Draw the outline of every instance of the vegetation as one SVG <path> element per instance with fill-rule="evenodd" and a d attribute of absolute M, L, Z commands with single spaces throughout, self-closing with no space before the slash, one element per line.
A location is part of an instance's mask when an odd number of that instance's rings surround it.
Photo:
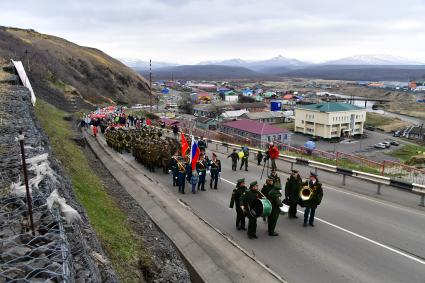
<path fill-rule="evenodd" d="M 385 115 L 374 113 L 367 112 L 366 123 L 369 126 L 377 127 L 382 126 L 384 126 L 392 123 L 395 119 L 395 118 L 385 116 Z"/>
<path fill-rule="evenodd" d="M 294 128 L 295 122 L 291 122 L 287 123 L 282 123 L 276 124 L 274 125 L 280 128 L 286 129 L 290 131 L 294 131 Z"/>
<path fill-rule="evenodd" d="M 122 282 L 142 282 L 143 278 L 140 272 L 142 266 L 148 266 L 150 263 L 142 245 L 142 240 L 135 235 L 132 231 L 126 215 L 106 192 L 102 182 L 91 169 L 87 158 L 82 151 L 71 139 L 73 135 L 70 123 L 62 119 L 66 113 L 39 99 L 36 105 L 36 114 L 49 138 L 55 156 L 61 161 L 72 180 L 75 193 L 78 199 L 86 209 L 90 222 L 94 229 L 112 263 L 114 268 Z"/>
<path fill-rule="evenodd" d="M 400 148 L 389 153 L 387 154 L 389 155 L 398 158 L 403 161 L 407 161 L 411 159 L 413 157 L 424 153 L 425 152 L 425 148 L 424 146 L 408 144 Z"/>

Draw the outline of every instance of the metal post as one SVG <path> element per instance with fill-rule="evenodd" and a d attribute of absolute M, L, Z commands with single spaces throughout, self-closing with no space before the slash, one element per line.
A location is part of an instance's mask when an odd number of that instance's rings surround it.
<path fill-rule="evenodd" d="M 218 143 L 214 144 L 216 145 L 216 150 L 218 150 Z"/>
<path fill-rule="evenodd" d="M 294 165 L 294 164 L 295 163 L 291 162 L 291 172 L 292 172 Z"/>
<path fill-rule="evenodd" d="M 22 164 L 24 176 L 25 185 L 26 189 L 26 198 L 31 229 L 32 231 L 32 235 L 35 236 L 35 230 L 33 221 L 32 206 L 32 199 L 31 194 L 29 189 L 28 176 L 27 172 L 25 155 L 24 146 L 24 136 L 22 132 L 22 130 L 19 131 L 18 140 L 20 144 L 20 145 L 22 160 Z"/>
<path fill-rule="evenodd" d="M 345 186 L 346 184 L 346 175 L 341 175 L 343 176 L 342 181 L 342 185 Z"/>
<path fill-rule="evenodd" d="M 380 195 L 381 195 L 381 183 L 377 183 L 377 194 Z"/>
<path fill-rule="evenodd" d="M 226 148 L 226 152 L 229 153 L 229 146 L 227 144 Z"/>
<path fill-rule="evenodd" d="M 318 172 L 318 168 L 316 167 L 315 167 L 315 172 L 316 176 Z"/>
<path fill-rule="evenodd" d="M 149 94 L 150 100 L 150 113 L 152 113 L 152 77 L 151 64 L 151 60 L 150 58 L 149 65 L 149 88 L 150 96 Z"/>
<path fill-rule="evenodd" d="M 425 205 L 425 195 L 421 195 L 419 206 L 420 206 L 424 207 Z"/>

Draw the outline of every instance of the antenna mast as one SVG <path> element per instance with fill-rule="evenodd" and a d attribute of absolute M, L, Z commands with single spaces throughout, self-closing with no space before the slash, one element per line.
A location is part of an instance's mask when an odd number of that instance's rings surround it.
<path fill-rule="evenodd" d="M 149 65 L 149 87 L 150 97 L 149 95 L 150 99 L 150 111 L 152 114 L 152 75 L 151 64 L 151 60 L 150 58 Z"/>

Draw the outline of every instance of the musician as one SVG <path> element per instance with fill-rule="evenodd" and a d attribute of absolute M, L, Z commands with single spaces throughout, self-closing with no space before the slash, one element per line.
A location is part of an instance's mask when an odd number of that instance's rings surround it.
<path fill-rule="evenodd" d="M 266 183 L 264 184 L 262 190 L 261 188 L 261 192 L 264 196 L 268 198 L 268 196 L 269 192 L 273 189 L 274 185 L 273 183 L 273 179 L 269 177 L 269 178 L 266 179 Z M 263 217 L 263 221 L 266 221 L 266 217 Z"/>
<path fill-rule="evenodd" d="M 177 159 L 177 155 L 175 155 L 171 158 L 170 165 L 172 173 L 173 181 L 173 187 L 176 186 L 177 186 L 177 180 L 178 168 Z"/>
<path fill-rule="evenodd" d="M 198 173 L 198 179 L 197 190 L 202 189 L 200 190 L 205 191 L 204 185 L 205 187 L 205 181 L 207 165 L 203 155 L 202 154 L 199 158 L 198 162 L 196 164 L 196 170 Z"/>
<path fill-rule="evenodd" d="M 245 171 L 248 171 L 248 165 L 249 149 L 247 147 L 243 147 L 242 150 L 244 154 L 241 161 L 240 170 L 242 170 L 242 168 L 245 164 Z"/>
<path fill-rule="evenodd" d="M 241 196 L 248 190 L 245 185 L 245 179 L 241 178 L 243 179 L 239 179 L 238 178 L 236 187 L 233 191 L 229 207 L 232 209 L 235 203 L 236 207 L 236 229 L 239 230 L 246 230 L 245 225 L 245 216 L 244 212 L 241 208 L 242 205 L 241 200 Z"/>
<path fill-rule="evenodd" d="M 212 159 L 210 162 L 210 170 L 211 174 L 210 185 L 210 189 L 212 189 L 213 187 L 213 183 L 214 181 L 214 189 L 217 189 L 217 185 L 219 177 L 219 175 L 221 172 L 221 161 L 217 159 L 217 157 L 215 153 L 212 154 Z"/>
<path fill-rule="evenodd" d="M 186 176 L 186 171 L 185 164 L 181 161 L 178 160 L 177 163 L 178 163 L 178 167 L 177 182 L 179 190 L 180 193 L 185 194 L 184 188 L 185 190 Z"/>
<path fill-rule="evenodd" d="M 288 217 L 291 219 L 295 218 L 299 218 L 296 216 L 297 210 L 297 204 L 299 203 L 300 199 L 300 191 L 303 185 L 303 182 L 301 177 L 299 174 L 298 170 L 293 169 L 290 176 L 287 180 L 285 187 L 285 197 L 287 200 L 289 204 Z"/>
<path fill-rule="evenodd" d="M 303 185 L 308 185 L 309 187 L 312 191 L 312 193 L 309 199 L 304 201 L 305 210 L 304 215 L 304 227 L 308 226 L 307 225 L 307 221 L 310 226 L 314 227 L 314 223 L 315 211 L 317 207 L 321 203 L 323 196 L 322 184 L 319 182 L 317 174 L 313 172 L 310 172 L 310 179 L 309 181 L 304 183 Z"/>
<path fill-rule="evenodd" d="M 281 187 L 276 185 L 273 185 L 266 197 L 267 197 L 271 204 L 272 205 L 272 209 L 270 214 L 268 217 L 268 232 L 269 236 L 276 236 L 280 235 L 275 231 L 276 224 L 280 214 L 280 209 L 283 205 L 281 199 L 282 194 L 281 193 Z"/>
<path fill-rule="evenodd" d="M 273 185 L 278 187 L 282 188 L 280 177 L 277 174 L 276 169 L 272 169 L 271 171 L 271 175 L 268 177 L 273 180 Z"/>
<path fill-rule="evenodd" d="M 237 165 L 238 159 L 239 161 L 239 156 L 236 150 L 237 149 L 233 149 L 233 151 L 227 158 L 231 157 L 232 161 L 232 170 L 235 171 L 236 171 Z"/>
<path fill-rule="evenodd" d="M 279 155 L 279 151 L 277 147 L 277 146 L 272 143 L 271 142 L 269 146 L 268 152 L 267 152 L 269 157 L 270 157 L 272 169 L 276 170 L 277 168 L 275 161 L 278 157 Z"/>
<path fill-rule="evenodd" d="M 248 225 L 248 231 L 247 231 L 249 240 L 250 239 L 254 239 L 258 238 L 256 234 L 257 222 L 257 218 L 251 214 L 250 209 L 250 205 L 255 199 L 259 199 L 262 197 L 259 191 L 258 190 L 258 185 L 257 181 L 255 181 L 250 183 L 250 186 L 248 191 L 242 195 L 241 200 L 241 208 L 245 213 L 249 220 Z"/>

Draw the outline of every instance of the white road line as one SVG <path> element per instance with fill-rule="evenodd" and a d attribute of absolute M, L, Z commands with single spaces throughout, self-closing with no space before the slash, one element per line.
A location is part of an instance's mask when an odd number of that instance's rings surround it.
<path fill-rule="evenodd" d="M 347 233 L 351 235 L 376 245 L 390 251 L 407 258 L 423 265 L 425 265 L 425 260 L 420 259 L 398 250 L 384 244 L 378 242 L 367 237 L 361 235 L 329 222 L 320 218 L 316 217 L 314 218 L 330 226 Z M 235 186 L 237 184 L 230 181 L 223 178 L 220 178 L 224 181 Z M 303 211 L 297 210 L 301 213 L 305 213 Z"/>

